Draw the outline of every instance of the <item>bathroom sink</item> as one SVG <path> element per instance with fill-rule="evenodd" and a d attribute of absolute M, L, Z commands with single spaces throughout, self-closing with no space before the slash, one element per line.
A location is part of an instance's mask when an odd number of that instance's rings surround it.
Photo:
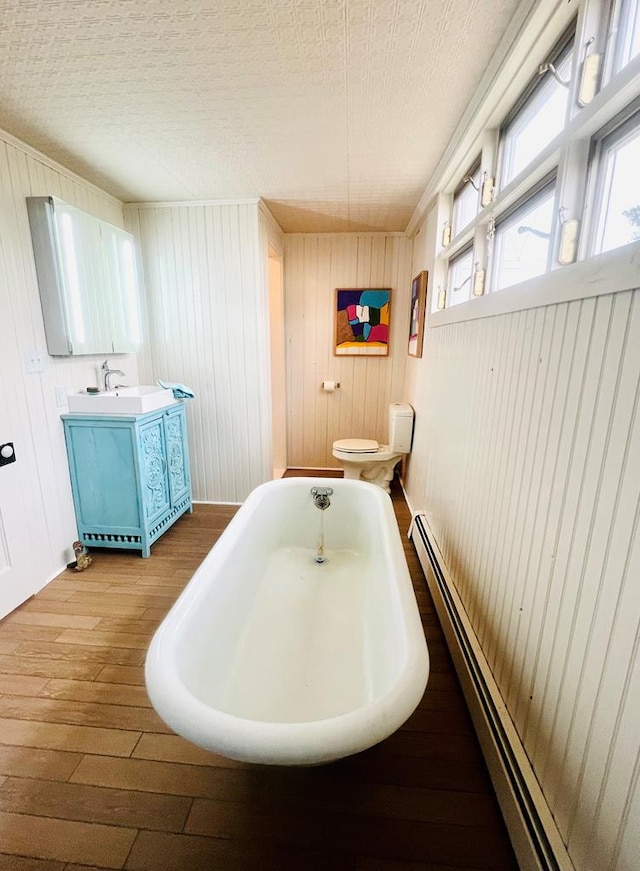
<path fill-rule="evenodd" d="M 68 400 L 70 413 L 105 414 L 141 414 L 162 408 L 175 402 L 173 391 L 156 386 L 121 387 L 95 394 L 84 393 L 70 394 Z"/>

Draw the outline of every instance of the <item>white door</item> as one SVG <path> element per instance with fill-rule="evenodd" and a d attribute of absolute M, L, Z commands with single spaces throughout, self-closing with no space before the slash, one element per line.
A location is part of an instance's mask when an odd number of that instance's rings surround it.
<path fill-rule="evenodd" d="M 28 475 L 24 460 L 30 447 L 27 443 L 28 434 L 23 429 L 28 418 L 22 373 L 22 362 L 18 348 L 8 292 L 7 241 L 0 238 L 0 446 L 14 443 L 15 462 L 0 465 L 0 617 L 6 615 L 36 591 L 39 568 L 38 545 L 30 528 L 29 511 L 26 500 Z"/>
<path fill-rule="evenodd" d="M 19 447 L 16 445 L 16 461 L 5 465 L 0 465 L 0 618 L 6 615 L 36 591 L 35 577 L 37 571 L 29 557 L 35 543 L 29 538 L 29 527 L 26 507 L 20 482 L 20 464 Z M 3 420 L 0 426 L 0 445 L 5 445 L 12 440 L 7 434 L 3 412 Z"/>

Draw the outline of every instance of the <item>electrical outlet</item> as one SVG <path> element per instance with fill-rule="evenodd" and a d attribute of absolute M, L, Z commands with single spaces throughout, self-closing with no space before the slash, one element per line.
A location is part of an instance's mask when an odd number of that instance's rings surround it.
<path fill-rule="evenodd" d="M 43 354 L 37 349 L 30 349 L 25 354 L 26 369 L 29 374 L 34 374 L 44 372 L 45 368 Z"/>
<path fill-rule="evenodd" d="M 55 387 L 55 395 L 56 407 L 60 408 L 67 406 L 67 394 L 66 390 L 62 387 Z"/>

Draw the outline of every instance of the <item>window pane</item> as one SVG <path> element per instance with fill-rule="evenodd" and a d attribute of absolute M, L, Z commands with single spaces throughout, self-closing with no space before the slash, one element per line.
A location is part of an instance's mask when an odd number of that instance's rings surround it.
<path fill-rule="evenodd" d="M 610 250 L 640 239 L 640 174 L 638 170 L 640 163 L 640 125 L 629 134 L 604 151 L 601 167 L 604 182 L 600 207 L 599 242 L 596 246 L 596 253 Z"/>
<path fill-rule="evenodd" d="M 554 200 L 554 188 L 551 188 L 524 205 L 497 227 L 495 237 L 493 290 L 499 290 L 547 272 L 547 267 L 552 225 Z"/>
<path fill-rule="evenodd" d="M 620 15 L 618 29 L 618 36 L 616 44 L 615 65 L 615 70 L 619 71 L 632 59 L 640 53 L 640 0 L 622 0 L 620 7 Z"/>
<path fill-rule="evenodd" d="M 470 297 L 471 284 L 473 272 L 473 249 L 471 248 L 451 260 L 449 264 L 449 275 L 447 299 L 447 306 L 452 306 L 467 301 Z"/>
<path fill-rule="evenodd" d="M 481 177 L 480 164 L 468 176 L 468 181 L 462 185 L 454 195 L 453 218 L 453 231 L 454 235 L 461 230 L 475 218 L 478 212 L 479 200 L 480 179 Z"/>
<path fill-rule="evenodd" d="M 505 129 L 502 140 L 502 156 L 501 185 L 504 186 L 523 170 L 565 127 L 569 89 L 558 82 L 549 71 L 544 74 L 544 83 L 533 92 L 530 98 Z M 568 50 L 557 64 L 556 69 L 560 78 L 566 81 L 570 78 L 573 50 Z"/>

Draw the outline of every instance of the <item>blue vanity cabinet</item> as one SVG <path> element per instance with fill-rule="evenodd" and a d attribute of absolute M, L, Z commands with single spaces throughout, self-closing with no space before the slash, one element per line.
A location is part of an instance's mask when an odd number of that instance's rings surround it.
<path fill-rule="evenodd" d="M 150 545 L 184 513 L 192 510 L 188 449 L 185 412 L 183 403 L 176 404 L 142 415 L 112 415 L 62 414 L 79 539 L 89 547 L 109 547 L 141 550 L 143 558 L 150 556 Z"/>

